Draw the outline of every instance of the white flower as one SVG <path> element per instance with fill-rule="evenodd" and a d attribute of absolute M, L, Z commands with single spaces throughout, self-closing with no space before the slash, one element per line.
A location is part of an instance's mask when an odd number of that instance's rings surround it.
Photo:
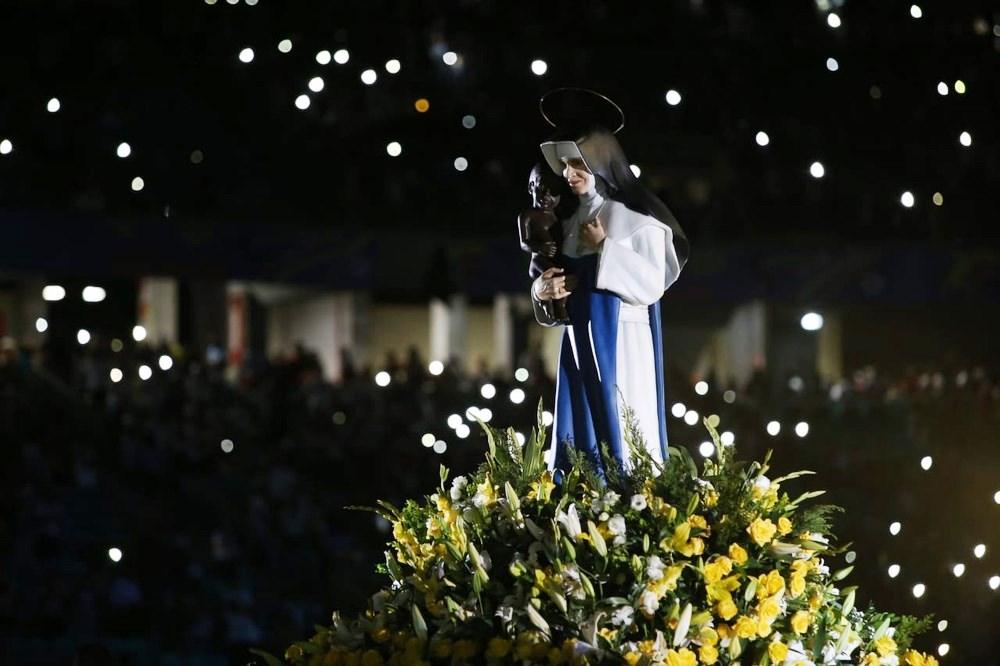
<path fill-rule="evenodd" d="M 645 495 L 640 494 L 636 494 L 631 497 L 630 505 L 633 510 L 640 512 L 647 508 L 647 501 Z"/>
<path fill-rule="evenodd" d="M 575 504 L 571 504 L 566 512 L 559 511 L 556 517 L 557 521 L 563 525 L 566 530 L 568 535 L 571 539 L 575 539 L 581 534 L 582 530 L 580 521 Z"/>
<path fill-rule="evenodd" d="M 647 590 L 642 593 L 640 597 L 639 604 L 642 611 L 648 615 L 653 615 L 659 606 L 659 600 L 654 592 Z"/>
<path fill-rule="evenodd" d="M 817 573 L 825 576 L 829 574 L 830 570 L 829 568 L 822 559 L 819 559 L 816 568 Z"/>
<path fill-rule="evenodd" d="M 617 545 L 625 544 L 626 525 L 624 517 L 619 514 L 617 514 L 608 520 L 608 530 L 614 535 L 613 544 Z"/>
<path fill-rule="evenodd" d="M 572 597 L 581 600 L 586 599 L 586 593 L 582 584 L 578 567 L 574 563 L 564 568 L 562 572 L 564 577 L 564 589 L 567 594 Z"/>
<path fill-rule="evenodd" d="M 770 480 L 765 476 L 761 475 L 755 479 L 754 483 L 755 487 L 762 491 L 766 491 L 770 488 L 771 484 Z"/>
<path fill-rule="evenodd" d="M 783 666 L 815 666 L 815 662 L 811 661 L 802 642 L 798 640 L 788 643 L 788 652 Z"/>
<path fill-rule="evenodd" d="M 513 614 L 513 607 L 506 605 L 500 605 L 495 612 L 495 615 L 500 618 L 504 623 L 508 623 L 512 620 Z"/>
<path fill-rule="evenodd" d="M 890 654 L 879 658 L 879 662 L 880 666 L 899 666 L 899 660 L 898 656 L 894 654 Z"/>
<path fill-rule="evenodd" d="M 654 581 L 659 580 L 663 577 L 664 563 L 658 556 L 652 554 L 647 560 L 646 574 L 649 579 Z"/>
<path fill-rule="evenodd" d="M 612 491 L 606 491 L 603 496 L 599 496 L 592 500 L 591 505 L 591 512 L 594 514 L 600 514 L 609 510 L 619 501 L 620 495 Z M 605 518 L 601 518 L 601 520 L 606 520 Z"/>
<path fill-rule="evenodd" d="M 450 492 L 451 499 L 456 501 L 461 499 L 464 490 L 468 484 L 468 479 L 464 476 L 457 476 L 452 481 Z"/>
<path fill-rule="evenodd" d="M 481 490 L 477 490 L 476 494 L 473 497 L 473 505 L 478 508 L 481 508 L 490 502 L 491 499 L 489 495 Z"/>
<path fill-rule="evenodd" d="M 626 627 L 631 625 L 633 623 L 634 611 L 632 607 L 628 606 L 622 606 L 615 611 L 612 616 L 612 624 L 615 626 L 622 626 Z"/>

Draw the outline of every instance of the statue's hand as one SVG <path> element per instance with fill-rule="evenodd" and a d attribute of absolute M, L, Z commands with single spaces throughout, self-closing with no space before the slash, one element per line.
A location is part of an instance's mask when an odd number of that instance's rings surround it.
<path fill-rule="evenodd" d="M 540 300 L 547 300 L 560 299 L 569 296 L 576 285 L 576 280 L 575 276 L 568 276 L 564 274 L 564 269 L 555 267 L 546 270 L 537 279 L 534 286 L 535 296 Z"/>
<path fill-rule="evenodd" d="M 584 223 L 580 227 L 580 239 L 582 244 L 587 248 L 591 250 L 598 250 L 607 236 L 607 234 L 599 217 L 595 217 L 594 219 Z"/>
<path fill-rule="evenodd" d="M 540 253 L 546 257 L 550 259 L 554 258 L 557 253 L 557 244 L 553 241 L 541 243 Z"/>

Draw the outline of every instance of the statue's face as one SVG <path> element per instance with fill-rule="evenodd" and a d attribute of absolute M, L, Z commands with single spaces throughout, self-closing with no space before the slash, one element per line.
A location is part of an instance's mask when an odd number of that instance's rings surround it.
<path fill-rule="evenodd" d="M 551 182 L 555 179 L 537 175 L 532 177 L 529 183 L 529 192 L 533 202 L 534 207 L 549 212 L 553 211 L 558 205 L 560 201 L 560 196 L 557 192 L 558 182 Z"/>
<path fill-rule="evenodd" d="M 589 190 L 594 177 L 586 167 L 582 159 L 576 158 L 572 158 L 564 160 L 563 176 L 573 193 L 579 196 L 584 194 Z"/>

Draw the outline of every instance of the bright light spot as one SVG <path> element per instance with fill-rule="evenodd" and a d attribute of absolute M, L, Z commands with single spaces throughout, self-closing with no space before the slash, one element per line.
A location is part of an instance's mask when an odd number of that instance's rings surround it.
<path fill-rule="evenodd" d="M 736 396 L 735 391 L 730 389 L 725 391 L 723 395 L 723 399 L 727 404 L 731 404 L 735 402 Z"/>
<path fill-rule="evenodd" d="M 118 547 L 113 547 L 108 550 L 108 556 L 110 560 L 117 563 L 122 559 L 123 553 Z"/>
<path fill-rule="evenodd" d="M 966 91 L 966 87 L 965 83 L 961 80 L 956 80 L 954 84 L 954 89 L 957 94 L 964 94 Z"/>
<path fill-rule="evenodd" d="M 466 420 L 470 421 L 475 421 L 479 413 L 479 408 L 475 406 L 471 406 L 465 411 L 465 416 Z"/>
<path fill-rule="evenodd" d="M 796 424 L 795 429 L 795 434 L 801 438 L 807 437 L 809 430 L 809 424 L 803 421 Z"/>
<path fill-rule="evenodd" d="M 949 90 L 948 85 L 942 81 L 937 84 L 937 90 L 938 94 L 942 96 L 946 96 Z"/>
<path fill-rule="evenodd" d="M 480 389 L 480 393 L 483 398 L 488 399 L 492 399 L 496 394 L 496 389 L 494 385 L 490 383 L 485 383 Z"/>
<path fill-rule="evenodd" d="M 462 119 L 462 123 L 463 127 L 467 129 L 471 129 L 475 127 L 476 123 L 476 118 L 472 115 L 465 115 Z"/>
<path fill-rule="evenodd" d="M 797 392 L 801 392 L 804 388 L 804 380 L 800 377 L 796 375 L 791 377 L 788 382 L 788 386 L 792 391 Z"/>
<path fill-rule="evenodd" d="M 921 468 L 926 471 L 931 469 L 933 462 L 933 458 L 930 456 L 925 456 L 921 459 L 920 464 Z"/>
<path fill-rule="evenodd" d="M 515 379 L 520 382 L 524 382 L 528 380 L 529 376 L 529 371 L 525 368 L 518 368 L 514 374 Z"/>
<path fill-rule="evenodd" d="M 386 71 L 390 74 L 397 74 L 401 69 L 401 62 L 397 59 L 391 59 L 385 63 L 385 67 Z"/>
<path fill-rule="evenodd" d="M 687 425 L 694 425 L 698 422 L 699 414 L 694 410 L 687 410 L 684 416 L 684 420 Z"/>
<path fill-rule="evenodd" d="M 543 60 L 537 59 L 531 62 L 531 72 L 537 76 L 541 76 L 546 73 L 548 68 L 547 63 Z"/>
<path fill-rule="evenodd" d="M 922 18 L 922 10 L 919 5 L 913 4 L 910 8 L 910 14 L 912 18 L 917 19 Z"/>
<path fill-rule="evenodd" d="M 899 564 L 893 564 L 888 567 L 888 574 L 890 578 L 896 578 L 900 574 L 901 568 Z"/>
<path fill-rule="evenodd" d="M 387 154 L 392 157 L 397 157 L 401 154 L 402 150 L 401 144 L 397 141 L 393 141 L 387 144 L 386 149 Z M 440 363 L 440 361 L 436 361 L 432 363 Z M 435 374 L 441 374 L 439 373 L 432 373 Z"/>
<path fill-rule="evenodd" d="M 908 208 L 912 208 L 915 202 L 914 196 L 911 191 L 906 191 L 902 193 L 900 198 L 900 202 L 903 206 Z"/>
<path fill-rule="evenodd" d="M 933 203 L 937 206 L 943 205 L 943 195 L 939 192 L 935 192 L 932 198 Z"/>
<path fill-rule="evenodd" d="M 228 453 L 232 452 L 234 448 L 234 442 L 230 439 L 225 439 L 221 441 L 221 448 L 224 453 Z"/>
<path fill-rule="evenodd" d="M 377 79 L 377 72 L 373 69 L 367 69 L 362 72 L 361 77 L 361 81 L 366 85 L 371 85 L 375 83 Z"/>
<path fill-rule="evenodd" d="M 447 424 L 450 428 L 454 429 L 458 427 L 462 422 L 462 418 L 459 414 L 453 413 L 447 419 Z"/>
<path fill-rule="evenodd" d="M 318 52 L 315 57 L 316 62 L 321 65 L 326 65 L 330 63 L 331 59 L 331 55 L 329 51 L 324 49 Z"/>
<path fill-rule="evenodd" d="M 95 286 L 86 286 L 82 292 L 82 299 L 86 302 L 94 303 L 103 301 L 106 296 L 106 292 L 103 288 Z"/>
<path fill-rule="evenodd" d="M 151 368 L 147 365 L 144 364 L 139 367 L 138 374 L 141 380 L 145 381 L 151 378 L 153 373 Z"/>
<path fill-rule="evenodd" d="M 994 494 L 993 498 L 995 503 L 999 505 L 1000 505 L 1000 490 L 999 490 Z"/>
<path fill-rule="evenodd" d="M 0 154 L 6 155 L 12 152 L 13 148 L 12 142 L 8 139 L 3 139 L 0 143 Z"/>
<path fill-rule="evenodd" d="M 672 106 L 676 106 L 680 103 L 682 98 L 679 92 L 675 90 L 671 89 L 666 93 L 665 98 L 667 103 Z"/>
<path fill-rule="evenodd" d="M 827 69 L 831 72 L 835 72 L 839 70 L 839 64 L 837 60 L 833 57 L 829 57 L 826 61 L 826 65 Z"/>
<path fill-rule="evenodd" d="M 671 414 L 675 417 L 679 418 L 683 418 L 687 412 L 687 408 L 683 403 L 677 402 L 672 405 L 671 410 Z"/>
<path fill-rule="evenodd" d="M 830 13 L 827 17 L 827 22 L 829 27 L 834 28 L 839 28 L 842 23 L 840 17 L 835 13 Z"/>
<path fill-rule="evenodd" d="M 292 41 L 288 39 L 284 39 L 279 42 L 278 47 L 279 52 L 284 53 L 289 53 L 292 49 Z"/>
<path fill-rule="evenodd" d="M 1000 576 L 994 575 L 989 580 L 989 587 L 993 590 L 997 590 L 1000 586 Z"/>
<path fill-rule="evenodd" d="M 166 371 L 170 370 L 173 366 L 173 359 L 168 355 L 165 354 L 160 356 L 158 360 L 158 364 L 161 370 Z"/>
<path fill-rule="evenodd" d="M 119 383 L 123 378 L 123 372 L 118 368 L 112 368 L 109 374 L 110 378 L 113 383 Z"/>
<path fill-rule="evenodd" d="M 946 620 L 942 620 L 937 623 L 937 628 L 939 632 L 943 632 L 947 629 L 948 625 L 948 621 Z"/>
<path fill-rule="evenodd" d="M 438 376 L 442 374 L 444 370 L 444 365 L 441 361 L 437 360 L 432 360 L 428 365 L 428 370 L 431 375 Z"/>
<path fill-rule="evenodd" d="M 948 643 L 943 643 L 938 646 L 938 652 L 939 656 L 943 657 L 947 655 L 950 651 L 950 647 Z"/>
<path fill-rule="evenodd" d="M 709 389 L 708 383 L 704 381 L 700 381 L 696 383 L 695 388 L 696 393 L 703 396 L 707 394 Z"/>
<path fill-rule="evenodd" d="M 425 98 L 418 98 L 414 103 L 415 110 L 419 113 L 426 113 L 429 109 L 429 101 Z"/>
<path fill-rule="evenodd" d="M 755 140 L 758 145 L 762 147 L 769 145 L 769 136 L 766 132 L 762 131 L 758 131 L 755 136 Z"/>
<path fill-rule="evenodd" d="M 769 435 L 773 436 L 777 436 L 780 432 L 780 422 L 772 420 L 768 423 L 766 427 L 766 431 Z"/>
<path fill-rule="evenodd" d="M 815 178 L 822 178 L 825 174 L 825 168 L 820 162 L 816 161 L 811 164 L 809 170 L 811 175 Z"/>
<path fill-rule="evenodd" d="M 438 454 L 442 454 L 447 451 L 447 444 L 444 440 L 439 440 L 434 443 L 433 447 L 433 451 Z"/>
<path fill-rule="evenodd" d="M 334 52 L 333 57 L 334 62 L 340 65 L 346 64 L 350 59 L 350 54 L 348 50 L 342 48 Z"/>
<path fill-rule="evenodd" d="M 449 51 L 443 54 L 442 59 L 445 64 L 449 66 L 453 66 L 458 62 L 458 57 L 456 53 L 452 51 Z"/>
<path fill-rule="evenodd" d="M 375 381 L 378 386 L 383 387 L 388 386 L 391 381 L 391 377 L 389 373 L 385 370 L 378 372 L 375 376 Z"/>
<path fill-rule="evenodd" d="M 516 388 L 510 391 L 509 397 L 510 401 L 515 404 L 521 404 L 525 399 L 525 393 L 521 388 Z"/>
<path fill-rule="evenodd" d="M 526 438 L 524 434 L 520 432 L 515 432 L 515 438 L 519 444 L 523 446 L 526 440 Z"/>
<path fill-rule="evenodd" d="M 421 438 L 421 444 L 425 447 L 431 447 L 435 443 L 436 439 L 435 435 L 431 433 L 425 433 Z"/>
<path fill-rule="evenodd" d="M 253 48 L 247 47 L 241 50 L 238 56 L 239 60 L 244 63 L 249 63 L 253 61 L 254 57 L 254 53 Z"/>
<path fill-rule="evenodd" d="M 43 288 L 42 295 L 43 299 L 50 302 L 61 301 L 66 295 L 65 289 L 61 286 L 57 285 L 48 285 Z"/>
<path fill-rule="evenodd" d="M 131 149 L 130 145 L 126 142 L 122 142 L 117 146 L 116 153 L 119 158 L 125 158 L 129 157 L 131 153 Z"/>
<path fill-rule="evenodd" d="M 634 164 L 630 164 L 630 169 L 636 178 L 640 177 L 641 173 L 641 170 L 639 166 Z"/>
<path fill-rule="evenodd" d="M 926 590 L 926 586 L 922 583 L 917 583 L 919 584 L 914 585 L 912 589 L 912 593 L 915 598 L 921 598 L 924 594 Z"/>
<path fill-rule="evenodd" d="M 953 566 L 952 572 L 955 577 L 960 577 L 964 574 L 965 570 L 965 566 L 963 563 L 959 563 Z"/>
<path fill-rule="evenodd" d="M 245 0 L 246 4 L 249 6 L 253 6 L 257 5 L 258 1 L 259 0 Z"/>
<path fill-rule="evenodd" d="M 488 408 L 481 408 L 479 411 L 479 418 L 485 423 L 489 423 L 491 420 L 493 415 L 491 410 Z"/>
<path fill-rule="evenodd" d="M 91 339 L 91 334 L 85 329 L 79 329 L 77 335 L 77 340 L 80 345 L 86 345 Z"/>
<path fill-rule="evenodd" d="M 854 551 L 850 551 L 845 554 L 845 562 L 849 564 L 854 563 L 857 557 L 857 553 Z"/>
<path fill-rule="evenodd" d="M 700 444 L 699 448 L 699 452 L 703 457 L 707 458 L 712 456 L 715 451 L 715 447 L 712 441 L 705 441 Z"/>
<path fill-rule="evenodd" d="M 972 138 L 970 133 L 964 130 L 960 135 L 959 140 L 961 144 L 966 147 L 971 146 L 972 142 Z"/>
<path fill-rule="evenodd" d="M 554 421 L 554 415 L 550 412 L 548 410 L 544 410 L 542 416 L 542 424 L 547 427 L 551 426 Z"/>
<path fill-rule="evenodd" d="M 56 98 L 51 98 L 47 104 L 47 109 L 50 113 L 54 113 L 58 111 L 61 107 L 60 101 Z"/>
<path fill-rule="evenodd" d="M 135 177 L 131 182 L 131 189 L 136 192 L 141 191 L 144 187 L 144 179 L 141 177 Z"/>
<path fill-rule="evenodd" d="M 897 521 L 894 522 L 889 525 L 889 533 L 894 536 L 899 534 L 901 530 L 901 523 Z"/>
<path fill-rule="evenodd" d="M 979 559 L 983 558 L 986 552 L 986 548 L 985 544 L 979 544 L 974 547 L 973 552 L 974 556 Z"/>
<path fill-rule="evenodd" d="M 308 87 L 312 92 L 317 93 L 321 92 L 325 88 L 325 83 L 322 77 L 317 76 L 310 79 L 308 83 Z"/>
<path fill-rule="evenodd" d="M 725 431 L 720 435 L 720 439 L 721 443 L 725 446 L 733 446 L 735 439 L 734 433 L 730 431 Z"/>
<path fill-rule="evenodd" d="M 36 331 L 40 333 L 45 332 L 48 328 L 48 321 L 44 318 L 41 317 L 37 318 L 35 323 Z"/>
<path fill-rule="evenodd" d="M 471 430 L 469 426 L 463 423 L 458 426 L 455 430 L 456 436 L 462 439 L 466 438 L 471 434 Z"/>
<path fill-rule="evenodd" d="M 304 94 L 300 94 L 295 100 L 295 106 L 300 110 L 305 110 L 309 108 L 311 101 L 308 95 Z"/>
<path fill-rule="evenodd" d="M 800 324 L 803 329 L 807 331 L 813 331 L 820 330 L 823 326 L 824 320 L 821 314 L 814 312 L 808 312 L 803 315 L 800 320 Z"/>
<path fill-rule="evenodd" d="M 134 341 L 140 342 L 146 339 L 147 335 L 147 330 L 141 325 L 137 325 L 133 327 L 132 334 Z"/>
<path fill-rule="evenodd" d="M 454 168 L 460 172 L 465 171 L 468 167 L 468 162 L 466 158 L 462 157 L 459 157 L 454 160 Z"/>

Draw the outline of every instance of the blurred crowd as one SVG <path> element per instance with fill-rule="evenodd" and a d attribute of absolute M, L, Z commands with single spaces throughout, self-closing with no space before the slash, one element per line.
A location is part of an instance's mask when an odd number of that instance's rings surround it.
<path fill-rule="evenodd" d="M 345 351 L 343 381 L 325 382 L 317 357 L 304 349 L 277 360 L 249 362 L 234 376 L 217 350 L 196 358 L 176 348 L 127 347 L 116 353 L 98 339 L 74 351 L 69 365 L 53 373 L 44 355 L 6 343 L 0 356 L 0 428 L 5 464 L 0 467 L 0 600 L 0 661 L 7 663 L 66 663 L 87 644 L 114 652 L 120 663 L 244 664 L 249 646 L 278 650 L 328 619 L 331 609 L 359 610 L 381 581 L 376 572 L 388 526 L 371 512 L 346 508 L 385 499 L 398 503 L 434 490 L 442 463 L 458 474 L 482 461 L 485 443 L 467 408 L 490 408 L 491 423 L 529 432 L 539 397 L 549 402 L 554 386 L 537 357 L 521 359 L 526 373 L 463 372 L 457 364 L 445 364 L 435 376 L 416 352 L 386 359 L 376 370 L 390 373 L 387 386 L 376 382 L 371 368 L 356 368 Z M 775 448 L 783 470 L 811 466 L 851 512 L 846 536 L 884 552 L 884 517 L 889 510 L 923 513 L 921 489 L 905 483 L 881 500 L 885 511 L 870 511 L 870 489 L 885 485 L 879 475 L 908 466 L 920 473 L 916 460 L 958 421 L 992 433 L 1000 420 L 1000 381 L 983 368 L 916 369 L 891 378 L 867 366 L 831 386 L 793 376 L 777 385 L 762 373 L 744 387 L 710 386 L 703 396 L 677 368 L 668 372 L 668 396 L 703 415 L 720 413 L 723 429 L 733 432 L 742 458 L 755 458 Z M 706 433 L 670 415 L 669 440 L 696 452 Z M 867 564 L 876 601 L 900 593 L 877 579 L 884 570 L 875 558 Z M 464 439 L 445 421 L 456 413 L 472 432 Z M 448 446 L 441 454 L 428 445 L 427 432 Z M 810 424 L 806 438 L 793 433 L 798 421 Z M 153 372 L 147 381 L 134 370 L 145 363 Z M 780 435 L 767 434 L 766 423 L 780 421 Z M 120 383 L 109 379 L 113 366 L 124 370 Z M 509 394 L 520 387 L 525 399 L 515 403 Z M 168 370 L 160 369 L 163 354 L 173 361 Z M 945 449 L 972 450 L 950 440 Z"/>

